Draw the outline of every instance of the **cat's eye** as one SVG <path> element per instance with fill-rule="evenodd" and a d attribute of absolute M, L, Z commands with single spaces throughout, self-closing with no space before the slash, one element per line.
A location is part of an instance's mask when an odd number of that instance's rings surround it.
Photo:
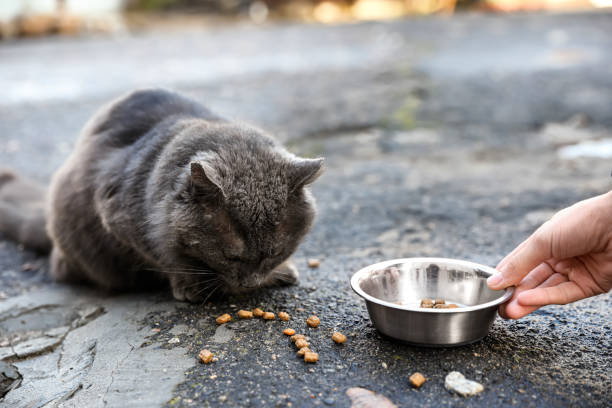
<path fill-rule="evenodd" d="M 243 260 L 241 256 L 241 254 L 233 252 L 224 252 L 223 254 L 226 259 L 230 261 L 237 262 L 242 262 Z"/>

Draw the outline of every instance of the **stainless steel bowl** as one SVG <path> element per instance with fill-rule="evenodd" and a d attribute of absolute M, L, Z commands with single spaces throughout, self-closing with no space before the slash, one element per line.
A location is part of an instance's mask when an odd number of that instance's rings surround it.
<path fill-rule="evenodd" d="M 365 300 L 370 317 L 374 325 L 384 335 L 416 345 L 433 347 L 462 345 L 477 341 L 486 336 L 495 318 L 497 306 L 506 301 L 512 296 L 513 288 L 497 291 L 489 289 L 485 280 L 497 271 L 493 268 L 471 262 L 444 258 L 404 258 L 377 263 L 364 268 L 355 273 L 351 279 L 351 285 L 354 291 Z M 422 298 L 445 299 L 447 303 L 456 303 L 462 307 L 453 309 L 429 309 L 419 307 Z"/>

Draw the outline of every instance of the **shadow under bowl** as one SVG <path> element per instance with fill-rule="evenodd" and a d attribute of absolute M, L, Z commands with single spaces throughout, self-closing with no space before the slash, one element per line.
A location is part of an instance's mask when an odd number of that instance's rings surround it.
<path fill-rule="evenodd" d="M 356 272 L 351 279 L 352 289 L 365 300 L 371 321 L 381 333 L 392 338 L 416 345 L 431 347 L 458 346 L 478 341 L 487 335 L 496 316 L 497 306 L 509 300 L 512 295 L 514 288 L 497 291 L 489 289 L 486 283 L 487 278 L 497 272 L 494 268 L 467 261 L 442 258 L 403 258 L 370 265 Z M 454 303 L 461 307 L 448 309 L 421 308 L 420 303 L 423 298 L 434 299 L 444 299 L 447 304 Z"/>

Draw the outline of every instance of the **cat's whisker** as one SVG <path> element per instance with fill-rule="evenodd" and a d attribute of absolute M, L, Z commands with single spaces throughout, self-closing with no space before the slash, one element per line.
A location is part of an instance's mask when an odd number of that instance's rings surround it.
<path fill-rule="evenodd" d="M 205 304 L 208 299 L 214 294 L 216 290 L 220 288 L 222 285 L 222 283 L 219 283 L 207 296 L 202 303 Z"/>
<path fill-rule="evenodd" d="M 198 281 L 184 287 L 186 289 L 196 287 L 200 285 L 204 285 L 214 283 L 218 280 L 216 279 L 210 279 L 208 280 Z"/>
<path fill-rule="evenodd" d="M 216 283 L 217 282 L 212 282 L 207 284 L 206 284 L 196 292 L 194 296 L 196 296 L 196 297 L 201 294 L 201 293 L 214 287 Z"/>
<path fill-rule="evenodd" d="M 150 268 L 144 268 L 143 270 L 151 271 L 160 273 L 169 274 L 177 274 L 192 275 L 209 276 L 216 275 L 216 273 L 205 271 L 199 271 L 199 272 L 195 270 L 193 271 L 169 270 L 165 270 Z"/>

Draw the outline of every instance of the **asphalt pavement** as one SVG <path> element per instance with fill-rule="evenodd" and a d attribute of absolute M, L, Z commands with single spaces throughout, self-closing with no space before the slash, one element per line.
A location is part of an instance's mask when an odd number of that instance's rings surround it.
<path fill-rule="evenodd" d="M 149 86 L 168 86 L 190 95 L 221 114 L 268 129 L 298 155 L 326 157 L 326 172 L 312 187 L 320 209 L 316 225 L 294 257 L 301 274 L 299 285 L 194 305 L 173 301 L 167 292 L 105 295 L 91 288 L 55 284 L 47 278 L 48 260 L 0 238 L 0 407 L 50 407 L 351 406 L 346 390 L 360 386 L 384 396 L 398 406 L 509 406 L 532 407 L 573 406 L 609 407 L 612 403 L 612 297 L 608 294 L 564 306 L 548 306 L 519 321 L 496 320 L 490 334 L 479 343 L 455 348 L 419 348 L 392 341 L 379 334 L 369 320 L 364 304 L 349 288 L 349 277 L 360 267 L 387 259 L 414 256 L 454 257 L 493 265 L 560 208 L 611 189 L 610 158 L 604 151 L 612 136 L 612 13 L 584 14 L 464 15 L 333 26 L 284 24 L 168 28 L 103 37 L 37 39 L 0 43 L 0 164 L 45 182 L 69 152 L 82 125 L 103 102 L 131 89 Z M 235 319 L 222 327 L 214 323 L 218 314 L 253 308 L 291 313 L 290 322 Z M 305 365 L 281 330 L 287 326 L 308 334 L 321 359 L 315 364 Z M 455 370 L 485 386 L 481 395 L 465 398 L 450 393 L 443 387 L 446 374 Z M 206 366 L 196 358 L 201 348 L 210 348 L 219 360 Z M 419 390 L 412 388 L 407 378 L 418 370 L 428 379 Z M 339 347 L 329 338 L 335 329 L 347 335 L 348 341 Z M 322 320 L 318 329 L 307 328 L 305 318 L 315 312 Z M 321 260 L 319 268 L 308 268 L 308 257 Z M 574 157 L 577 145 L 585 155 Z"/>

